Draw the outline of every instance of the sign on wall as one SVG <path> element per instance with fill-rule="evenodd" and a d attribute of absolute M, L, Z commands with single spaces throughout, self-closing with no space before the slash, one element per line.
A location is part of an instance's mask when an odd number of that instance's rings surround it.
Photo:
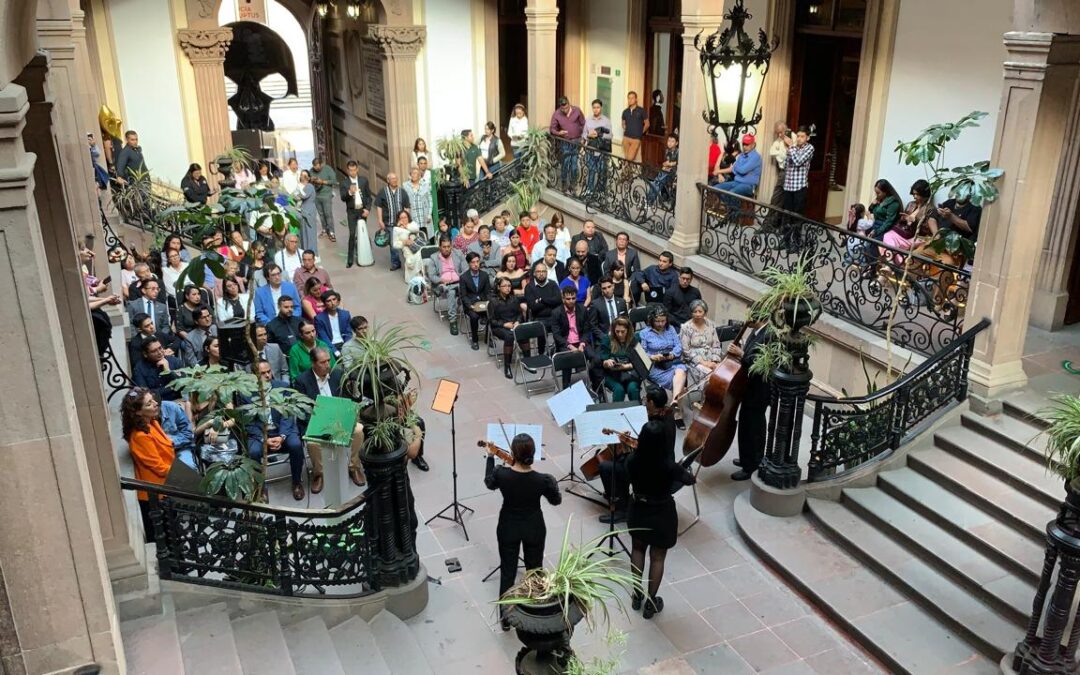
<path fill-rule="evenodd" d="M 266 13 L 265 0 L 239 0 L 238 5 L 238 20 L 243 21 L 250 21 L 266 24 Z"/>
<path fill-rule="evenodd" d="M 362 59 L 364 83 L 364 98 L 368 117 L 384 122 L 386 121 L 384 84 L 383 75 L 383 59 L 379 49 L 375 44 L 364 42 L 362 49 Z"/>

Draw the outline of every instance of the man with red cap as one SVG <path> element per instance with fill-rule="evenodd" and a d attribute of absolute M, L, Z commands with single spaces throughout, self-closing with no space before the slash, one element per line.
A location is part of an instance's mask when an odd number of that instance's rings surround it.
<path fill-rule="evenodd" d="M 716 167 L 715 172 L 718 177 L 722 178 L 722 182 L 716 183 L 715 188 L 743 196 L 752 197 L 761 178 L 762 164 L 761 156 L 756 150 L 756 140 L 754 135 L 747 133 L 741 137 L 741 150 L 737 154 L 735 161 L 729 166 L 724 168 Z"/>

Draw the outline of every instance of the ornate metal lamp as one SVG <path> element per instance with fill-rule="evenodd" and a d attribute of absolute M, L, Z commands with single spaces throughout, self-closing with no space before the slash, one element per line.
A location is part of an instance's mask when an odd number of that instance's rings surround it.
<path fill-rule="evenodd" d="M 331 4 L 330 0 L 316 0 L 316 9 L 319 17 L 325 19 L 329 12 Z"/>
<path fill-rule="evenodd" d="M 703 116 L 711 133 L 721 129 L 729 143 L 747 128 L 761 121 L 761 111 L 758 105 L 772 54 L 776 47 L 775 42 L 770 43 L 764 31 L 759 29 L 757 45 L 744 29 L 745 22 L 752 16 L 744 7 L 743 0 L 735 0 L 733 7 L 723 16 L 729 24 L 703 40 L 699 34 L 695 39 L 695 47 L 699 50 L 708 107 Z"/>
<path fill-rule="evenodd" d="M 348 0 L 346 7 L 347 16 L 352 19 L 358 19 L 361 15 L 361 4 L 360 0 Z"/>

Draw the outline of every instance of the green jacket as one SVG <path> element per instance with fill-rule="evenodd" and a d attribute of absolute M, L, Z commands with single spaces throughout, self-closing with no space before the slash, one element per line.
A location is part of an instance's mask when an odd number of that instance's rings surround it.
<path fill-rule="evenodd" d="M 898 199 L 890 195 L 882 202 L 871 206 L 870 211 L 874 217 L 874 225 L 871 236 L 875 239 L 879 239 L 895 225 L 898 220 L 900 210 L 902 206 Z"/>
<path fill-rule="evenodd" d="M 301 374 L 311 369 L 312 361 L 308 348 L 303 343 L 298 341 L 291 347 L 287 356 L 289 367 L 291 381 L 294 383 Z M 322 348 L 330 354 L 330 368 L 332 371 L 336 364 L 336 360 L 334 356 L 334 351 L 324 340 L 316 339 L 316 348 Z"/>

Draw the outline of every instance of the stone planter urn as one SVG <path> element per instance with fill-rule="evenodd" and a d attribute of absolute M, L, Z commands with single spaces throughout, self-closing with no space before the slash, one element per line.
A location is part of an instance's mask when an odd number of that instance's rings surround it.
<path fill-rule="evenodd" d="M 576 625 L 585 617 L 576 601 L 569 604 L 569 613 L 564 613 L 562 604 L 556 600 L 533 604 L 512 605 L 506 610 L 505 619 L 515 630 L 518 638 L 523 645 L 515 660 L 516 673 L 523 675 L 522 662 L 531 652 L 535 652 L 537 661 L 545 661 L 555 654 L 559 668 L 563 668 L 573 652 L 570 643 Z"/>
<path fill-rule="evenodd" d="M 370 452 L 368 446 L 362 450 L 360 457 L 368 483 L 374 489 L 368 508 L 373 509 L 372 528 L 374 569 L 371 576 L 381 588 L 402 586 L 412 581 L 419 574 L 420 565 L 415 543 L 418 522 L 407 469 L 406 445 L 402 443 L 392 452 Z"/>

